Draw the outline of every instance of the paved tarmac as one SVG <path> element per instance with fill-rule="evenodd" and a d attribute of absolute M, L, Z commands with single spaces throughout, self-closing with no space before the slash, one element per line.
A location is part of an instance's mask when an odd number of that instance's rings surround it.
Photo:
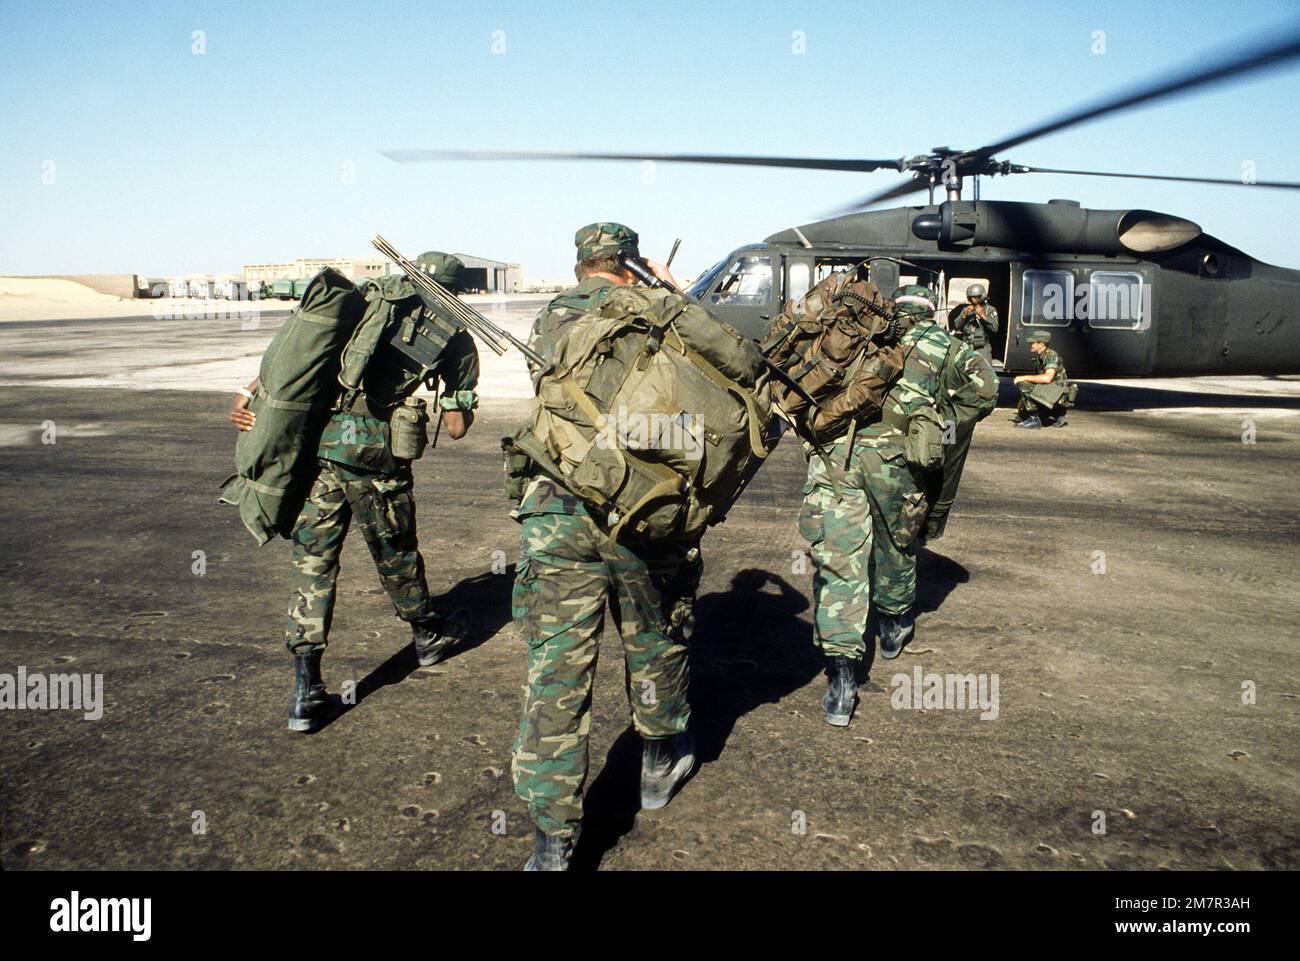
<path fill-rule="evenodd" d="M 1087 384 L 1065 430 L 1015 431 L 1004 408 L 981 424 L 948 534 L 922 552 L 919 636 L 897 661 L 874 661 L 851 727 L 827 727 L 817 704 L 825 682 L 810 642 L 809 575 L 795 523 L 804 463 L 795 445 L 779 447 L 728 521 L 710 532 L 692 645 L 692 701 L 703 766 L 662 812 L 635 810 L 639 746 L 629 727 L 617 636 L 607 630 L 595 695 L 587 824 L 577 861 L 580 868 L 1292 868 L 1300 867 L 1300 677 L 1297 670 L 1300 388 L 1296 378 L 1238 378 L 1212 382 Z M 232 509 L 215 504 L 216 486 L 233 468 L 228 389 L 166 390 L 192 364 L 252 370 L 269 331 L 212 333 L 193 346 L 181 327 L 137 322 L 10 324 L 0 331 L 0 484 L 7 515 L 0 537 L 0 672 L 103 674 L 105 706 L 98 721 L 73 711 L 0 711 L 0 864 L 5 868 L 519 868 L 531 849 L 531 826 L 510 785 L 509 760 L 526 657 L 507 606 L 519 534 L 501 490 L 498 437 L 522 418 L 521 401 L 490 401 L 466 441 L 443 441 L 416 466 L 421 539 L 434 589 L 475 612 L 472 637 L 443 665 L 419 669 L 359 538 L 348 539 L 326 678 L 334 690 L 354 681 L 359 703 L 314 737 L 284 730 L 292 676 L 282 637 L 289 558 L 284 540 L 257 549 Z M 997 677 L 997 709 L 898 709 L 897 677 L 919 672 Z M 116 368 L 134 370 L 133 387 L 109 386 Z"/>

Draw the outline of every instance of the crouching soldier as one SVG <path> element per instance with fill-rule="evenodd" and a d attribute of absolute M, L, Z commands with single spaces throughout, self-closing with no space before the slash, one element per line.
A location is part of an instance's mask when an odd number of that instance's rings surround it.
<path fill-rule="evenodd" d="M 1066 427 L 1066 411 L 1072 403 L 1074 393 L 1060 355 L 1050 347 L 1050 331 L 1037 330 L 1030 333 L 1030 347 L 1035 373 L 1015 376 L 1014 383 L 1019 386 L 1021 394 L 1014 426 L 1018 428 L 1037 429 L 1045 426 Z"/>
<path fill-rule="evenodd" d="M 425 435 L 424 402 L 412 397 L 422 378 L 381 332 L 362 370 L 359 389 L 343 391 L 322 431 L 316 454 L 318 472 L 292 530 L 292 573 L 285 637 L 294 661 L 296 683 L 287 725 L 291 731 L 314 732 L 336 712 L 321 675 L 321 659 L 329 640 L 342 547 L 354 519 L 368 546 L 383 585 L 400 618 L 411 625 L 416 656 L 421 665 L 435 664 L 466 631 L 469 619 L 463 610 L 444 616 L 434 608 L 417 542 L 412 462 L 423 450 L 406 448 L 411 436 L 399 420 L 413 415 L 420 442 Z M 463 438 L 473 422 L 479 366 L 477 349 L 470 335 L 462 330 L 450 335 L 427 382 L 438 381 L 438 417 L 451 439 Z M 424 308 L 410 279 L 393 275 L 369 291 L 367 318 L 378 308 L 390 311 L 384 333 Z M 461 262 L 451 255 L 428 251 L 417 263 L 447 288 L 456 291 Z M 254 415 L 246 407 L 256 381 L 237 397 L 229 418 L 239 430 L 251 430 Z"/>

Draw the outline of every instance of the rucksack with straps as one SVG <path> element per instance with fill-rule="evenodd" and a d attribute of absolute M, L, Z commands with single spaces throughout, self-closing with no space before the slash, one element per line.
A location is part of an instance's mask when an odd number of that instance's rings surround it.
<path fill-rule="evenodd" d="M 902 370 L 903 360 L 891 320 L 892 305 L 873 283 L 833 275 L 777 317 L 759 345 L 765 356 L 801 389 L 779 380 L 773 382 L 773 399 L 803 435 L 827 441 L 838 437 L 856 418 L 874 413 L 879 407 L 885 391 Z M 810 399 L 818 405 L 814 412 Z"/>
<path fill-rule="evenodd" d="M 403 355 L 410 370 L 412 383 L 429 380 L 451 338 L 463 328 L 463 324 L 450 316 L 441 304 L 428 304 L 414 283 L 402 275 L 385 277 L 371 293 L 365 314 L 343 350 L 338 380 L 346 392 L 361 390 L 365 370 L 374 352 L 385 339 Z"/>
<path fill-rule="evenodd" d="M 527 455 L 536 467 L 582 499 L 604 524 L 612 541 L 626 535 L 650 541 L 694 539 L 723 517 L 776 443 L 766 366 L 754 343 L 715 319 L 699 305 L 669 292 L 628 285 L 610 291 L 597 306 L 575 318 L 549 348 L 551 363 L 536 376 L 537 393 L 530 425 L 503 442 L 507 452 Z"/>

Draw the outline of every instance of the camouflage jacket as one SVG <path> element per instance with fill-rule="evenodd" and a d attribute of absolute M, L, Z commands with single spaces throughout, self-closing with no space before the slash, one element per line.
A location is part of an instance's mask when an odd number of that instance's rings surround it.
<path fill-rule="evenodd" d="M 967 304 L 960 310 L 952 322 L 952 331 L 977 350 L 989 344 L 989 335 L 999 332 L 1000 320 L 996 308 L 986 302 L 983 306 L 985 317 L 981 320 L 973 305 Z"/>
<path fill-rule="evenodd" d="M 597 309 L 618 285 L 606 278 L 588 277 L 551 300 L 535 319 L 528 341 L 529 347 L 550 361 L 554 357 L 555 347 L 570 326 L 588 311 Z M 586 508 L 580 499 L 547 477 L 534 476 L 525 490 L 523 498 L 513 514 L 516 519 L 535 514 L 587 514 Z M 535 390 L 544 369 L 530 362 L 529 367 Z"/>
<path fill-rule="evenodd" d="M 359 410 L 336 410 L 324 428 L 317 450 L 319 458 L 364 471 L 390 475 L 409 466 L 409 462 L 395 458 L 389 447 L 390 428 L 387 416 L 376 416 L 401 403 L 420 386 L 419 376 L 385 336 L 365 367 L 362 384 L 366 407 Z M 462 331 L 452 337 L 440 357 L 436 373 L 440 384 L 439 410 L 471 410 L 477 403 L 476 388 L 479 375 L 479 359 L 476 346 L 470 334 Z"/>
<path fill-rule="evenodd" d="M 1049 347 L 1040 354 L 1033 355 L 1034 373 L 1041 374 L 1050 369 L 1055 369 L 1053 380 L 1049 383 L 1058 384 L 1066 384 L 1068 380 L 1067 373 L 1063 362 L 1059 354 Z"/>

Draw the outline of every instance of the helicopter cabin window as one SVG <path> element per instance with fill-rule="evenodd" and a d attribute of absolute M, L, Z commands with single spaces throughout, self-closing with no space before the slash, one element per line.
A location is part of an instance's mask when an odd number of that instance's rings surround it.
<path fill-rule="evenodd" d="M 1070 325 L 1074 310 L 1074 277 L 1071 271 L 1041 270 L 1024 270 L 1023 278 L 1021 323 L 1025 326 L 1038 327 L 1066 327 Z"/>
<path fill-rule="evenodd" d="M 1150 313 L 1147 301 L 1151 290 L 1139 273 L 1126 271 L 1093 271 L 1090 276 L 1087 306 L 1087 320 L 1090 327 L 1100 329 L 1141 330 L 1149 326 Z"/>
<path fill-rule="evenodd" d="M 772 295 L 772 270 L 770 257 L 742 256 L 732 263 L 725 274 L 716 292 L 711 295 L 710 300 L 713 305 L 758 306 L 770 304 Z"/>
<path fill-rule="evenodd" d="M 789 264 L 787 268 L 786 299 L 793 301 L 803 297 L 811 287 L 811 267 L 807 262 L 797 261 Z"/>

